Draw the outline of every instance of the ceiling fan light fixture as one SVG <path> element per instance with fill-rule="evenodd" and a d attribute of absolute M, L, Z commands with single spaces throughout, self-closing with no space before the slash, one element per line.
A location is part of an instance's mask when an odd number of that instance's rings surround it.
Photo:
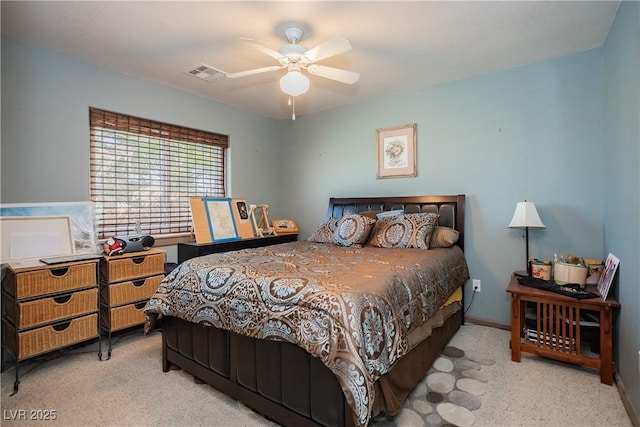
<path fill-rule="evenodd" d="M 289 95 L 294 96 L 298 96 L 306 93 L 309 89 L 310 82 L 308 78 L 299 71 L 290 71 L 280 79 L 280 87 L 283 92 Z"/>

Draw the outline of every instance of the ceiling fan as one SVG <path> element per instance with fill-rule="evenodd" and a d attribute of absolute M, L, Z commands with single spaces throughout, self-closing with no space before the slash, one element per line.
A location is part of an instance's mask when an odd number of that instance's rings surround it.
<path fill-rule="evenodd" d="M 278 61 L 279 65 L 268 66 L 239 72 L 228 73 L 210 66 L 203 64 L 189 71 L 189 74 L 208 80 L 218 80 L 223 77 L 234 79 L 286 68 L 287 72 L 280 80 L 280 87 L 282 91 L 290 96 L 289 103 L 294 103 L 293 98 L 307 92 L 310 84 L 309 78 L 300 71 L 304 70 L 310 74 L 341 82 L 347 84 L 356 83 L 359 79 L 359 73 L 323 65 L 316 63 L 322 60 L 352 50 L 351 44 L 344 38 L 337 36 L 309 50 L 298 44 L 304 33 L 299 26 L 291 26 L 285 29 L 284 34 L 289 43 L 281 47 L 279 51 L 274 50 L 250 38 L 238 38 L 243 42 L 270 56 Z M 295 104 L 292 118 L 295 120 Z"/>

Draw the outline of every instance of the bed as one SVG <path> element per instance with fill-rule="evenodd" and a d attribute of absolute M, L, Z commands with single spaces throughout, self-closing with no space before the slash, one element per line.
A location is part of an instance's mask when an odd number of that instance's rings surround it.
<path fill-rule="evenodd" d="M 367 198 L 331 198 L 326 218 L 308 240 L 193 258 L 184 262 L 165 278 L 145 308 L 148 331 L 161 319 L 163 356 L 163 371 L 179 367 L 280 424 L 288 426 L 365 426 L 375 414 L 396 415 L 406 397 L 424 376 L 442 349 L 464 321 L 462 289 L 469 276 L 464 254 L 464 195 Z M 396 226 L 408 223 L 413 229 L 408 248 L 389 247 L 398 244 Z M 435 244 L 436 231 L 445 233 L 445 244 Z"/>

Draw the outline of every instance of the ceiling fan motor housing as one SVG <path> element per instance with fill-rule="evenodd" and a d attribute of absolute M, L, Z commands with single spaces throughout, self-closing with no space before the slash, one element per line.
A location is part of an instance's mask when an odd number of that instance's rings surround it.
<path fill-rule="evenodd" d="M 289 27 L 285 29 L 285 35 L 287 39 L 290 43 L 294 44 L 298 43 L 304 33 L 302 29 L 294 26 L 295 27 Z"/>

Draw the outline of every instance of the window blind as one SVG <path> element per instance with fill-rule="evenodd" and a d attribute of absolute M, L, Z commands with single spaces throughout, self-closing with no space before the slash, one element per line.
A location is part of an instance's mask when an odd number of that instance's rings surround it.
<path fill-rule="evenodd" d="M 90 107 L 90 147 L 91 199 L 95 204 L 97 233 L 99 238 L 130 234 L 137 231 L 157 237 L 182 234 L 191 232 L 191 220 L 189 197 L 225 197 L 225 151 L 229 144 L 227 136 L 96 109 Z"/>

